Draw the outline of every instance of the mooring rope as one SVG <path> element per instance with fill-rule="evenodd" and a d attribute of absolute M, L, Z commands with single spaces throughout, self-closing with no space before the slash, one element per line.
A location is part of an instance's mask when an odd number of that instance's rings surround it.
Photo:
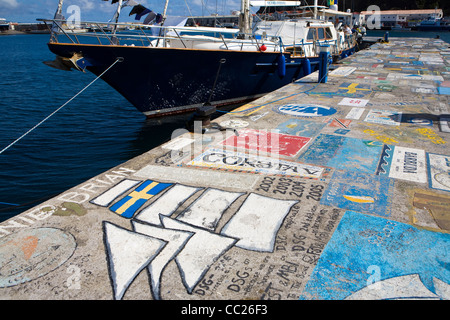
<path fill-rule="evenodd" d="M 117 58 L 113 64 L 111 65 L 102 73 L 92 81 L 80 91 L 65 103 L 45 118 L 37 124 L 32 128 L 26 132 L 20 137 L 14 141 L 2 150 L 0 151 L 0 155 L 1 154 L 26 136 L 50 118 L 68 104 L 88 88 L 99 79 L 117 63 L 123 61 L 123 58 Z"/>

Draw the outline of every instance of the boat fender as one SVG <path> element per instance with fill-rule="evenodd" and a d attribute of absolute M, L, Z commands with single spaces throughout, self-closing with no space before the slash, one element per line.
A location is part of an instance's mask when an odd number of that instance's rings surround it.
<path fill-rule="evenodd" d="M 303 63 L 302 64 L 304 76 L 306 76 L 310 74 L 311 74 L 311 64 L 309 59 L 305 59 Z"/>
<path fill-rule="evenodd" d="M 286 74 L 286 63 L 285 56 L 282 54 L 281 53 L 278 57 L 278 74 L 280 78 L 283 78 Z"/>
<path fill-rule="evenodd" d="M 259 49 L 260 49 L 261 52 L 263 52 L 267 50 L 267 47 L 263 44 L 262 44 Z"/>

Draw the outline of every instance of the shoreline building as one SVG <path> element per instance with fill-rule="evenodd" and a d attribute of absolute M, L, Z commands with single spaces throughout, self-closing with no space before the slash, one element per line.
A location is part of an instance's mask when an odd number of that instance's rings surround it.
<path fill-rule="evenodd" d="M 443 18 L 443 9 L 421 9 L 419 10 L 388 10 L 375 12 L 369 11 L 364 11 L 360 12 L 358 17 L 355 14 L 355 18 L 361 22 L 367 22 L 367 19 L 373 14 L 379 14 L 382 28 L 399 26 L 404 27 L 414 27 L 419 25 L 421 21 L 426 20 L 434 19 L 438 20 Z"/>

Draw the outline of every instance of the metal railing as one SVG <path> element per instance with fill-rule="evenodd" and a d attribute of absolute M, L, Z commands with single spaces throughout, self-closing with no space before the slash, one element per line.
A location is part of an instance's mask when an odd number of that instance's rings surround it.
<path fill-rule="evenodd" d="M 89 44 L 110 45 L 134 46 L 157 47 L 169 47 L 175 43 L 182 48 L 187 48 L 194 43 L 207 42 L 213 44 L 217 44 L 218 48 L 225 50 L 260 50 L 262 44 L 274 51 L 282 52 L 283 48 L 282 42 L 280 37 L 271 37 L 263 38 L 249 34 L 242 34 L 236 29 L 227 28 L 156 26 L 151 26 L 143 24 L 115 23 L 84 22 L 80 23 L 83 28 L 70 28 L 63 25 L 64 20 L 50 19 L 37 19 L 44 22 L 51 33 L 50 42 L 57 43 Z"/>
<path fill-rule="evenodd" d="M 236 29 L 227 28 L 156 26 L 151 26 L 143 24 L 86 22 L 80 23 L 84 28 L 69 28 L 63 25 L 64 20 L 48 19 L 38 19 L 46 24 L 51 33 L 50 42 L 55 43 L 90 44 L 152 47 L 169 47 L 186 48 L 193 48 L 194 44 L 206 43 L 210 45 L 216 45 L 215 49 L 245 51 L 249 50 L 254 51 L 260 50 L 263 43 L 271 52 L 287 52 L 294 56 L 306 57 L 318 55 L 321 45 L 330 45 L 332 54 L 339 54 L 355 45 L 357 38 L 353 35 L 346 35 L 342 41 L 339 36 L 336 40 L 317 40 L 307 43 L 303 39 L 296 43 L 284 44 L 280 36 L 268 36 L 264 37 L 260 35 L 242 34 Z"/>

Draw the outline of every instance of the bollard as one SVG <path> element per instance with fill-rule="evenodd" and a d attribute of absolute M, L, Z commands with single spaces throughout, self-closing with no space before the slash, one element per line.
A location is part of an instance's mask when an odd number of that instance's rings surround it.
<path fill-rule="evenodd" d="M 209 103 L 210 102 L 206 103 L 202 106 L 197 108 L 193 115 L 191 117 L 186 123 L 186 127 L 190 132 L 194 132 L 195 130 L 195 123 L 197 122 L 201 122 L 201 126 L 202 130 L 210 126 L 211 124 L 211 118 L 212 114 L 216 112 L 216 107 L 209 104 Z"/>
<path fill-rule="evenodd" d="M 327 82 L 328 64 L 330 53 L 330 47 L 329 45 L 325 45 L 320 47 L 319 62 L 319 82 L 321 83 L 325 83 Z"/>
<path fill-rule="evenodd" d="M 387 42 L 389 42 L 389 32 L 386 32 L 384 37 L 384 41 Z"/>

